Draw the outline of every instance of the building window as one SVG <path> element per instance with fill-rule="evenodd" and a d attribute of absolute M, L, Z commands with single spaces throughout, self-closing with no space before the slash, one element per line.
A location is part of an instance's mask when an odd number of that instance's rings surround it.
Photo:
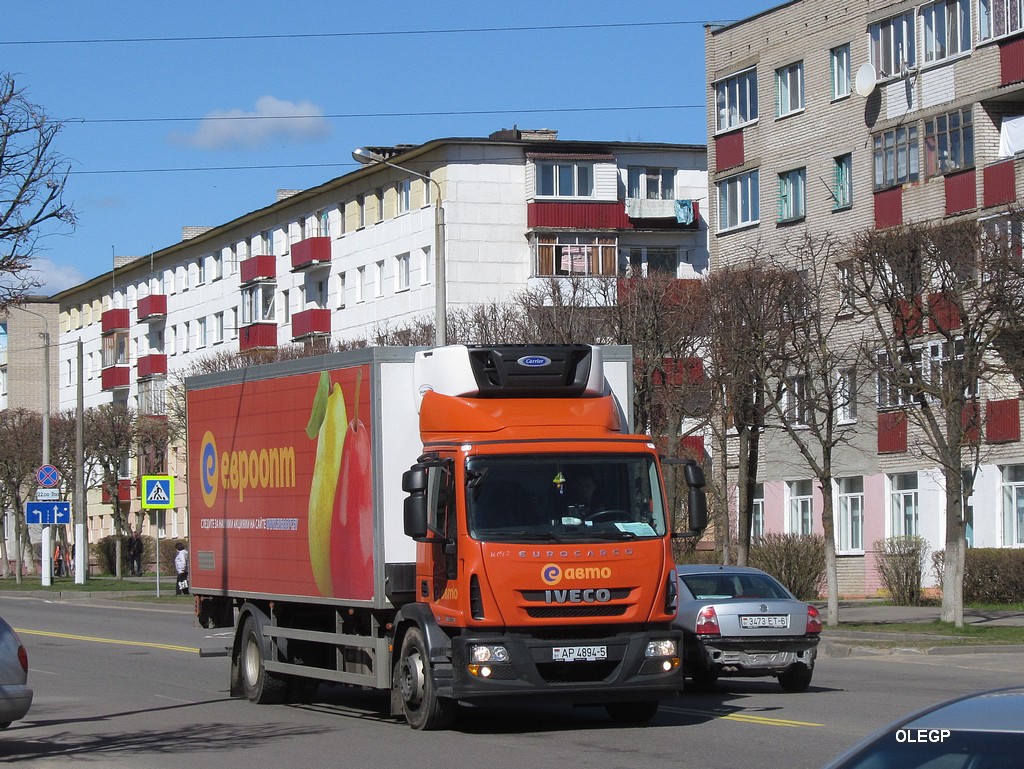
<path fill-rule="evenodd" d="M 863 552 L 864 489 L 863 476 L 838 478 L 837 484 L 836 533 L 836 546 L 838 552 Z"/>
<path fill-rule="evenodd" d="M 627 197 L 632 198 L 675 200 L 675 181 L 676 169 L 672 168 L 638 167 L 630 167 L 627 171 L 627 182 L 628 188 Z"/>
<path fill-rule="evenodd" d="M 719 210 L 719 231 L 759 222 L 759 172 L 754 170 L 749 172 L 733 176 L 717 183 Z"/>
<path fill-rule="evenodd" d="M 838 210 L 848 208 L 852 205 L 852 154 L 845 154 L 833 158 L 833 184 L 832 188 L 833 210 Z"/>
<path fill-rule="evenodd" d="M 408 179 L 403 179 L 396 184 L 397 206 L 397 213 L 401 214 L 408 212 L 411 208 L 411 181 Z"/>
<path fill-rule="evenodd" d="M 925 138 L 924 143 L 926 176 L 931 177 L 974 166 L 974 144 L 972 112 L 970 107 L 937 116 L 925 122 Z"/>
<path fill-rule="evenodd" d="M 876 71 L 883 77 L 893 77 L 900 74 L 903 67 L 916 67 L 914 11 L 910 11 L 869 25 L 870 49 L 870 60 Z"/>
<path fill-rule="evenodd" d="M 717 110 L 716 131 L 723 131 L 738 127 L 757 120 L 758 114 L 756 68 L 752 68 L 723 79 L 715 84 Z"/>
<path fill-rule="evenodd" d="M 206 257 L 201 257 L 196 261 L 197 286 L 206 284 Z"/>
<path fill-rule="evenodd" d="M 839 422 L 844 423 L 856 421 L 857 417 L 857 392 L 856 367 L 848 367 L 839 370 L 837 374 L 837 414 Z"/>
<path fill-rule="evenodd" d="M 138 381 L 138 396 L 139 412 L 144 415 L 166 415 L 166 380 L 159 377 Z"/>
<path fill-rule="evenodd" d="M 877 402 L 880 409 L 895 408 L 912 404 L 914 400 L 910 390 L 899 385 L 896 374 L 889 361 L 888 353 L 883 352 L 877 354 Z M 914 368 L 919 372 L 921 367 L 921 351 L 919 347 L 912 351 Z"/>
<path fill-rule="evenodd" d="M 180 348 L 180 353 L 186 353 L 190 351 L 191 335 L 191 325 L 190 321 L 185 321 L 182 327 L 182 336 Z"/>
<path fill-rule="evenodd" d="M 361 303 L 365 301 L 365 282 L 366 278 L 365 271 L 365 266 L 357 267 L 356 276 L 357 276 L 355 288 L 356 295 L 355 298 L 356 303 Z"/>
<path fill-rule="evenodd" d="M 917 126 L 902 126 L 873 136 L 874 184 L 876 189 L 882 189 L 909 182 L 917 181 L 919 177 L 919 161 L 918 130 Z"/>
<path fill-rule="evenodd" d="M 804 375 L 787 378 L 784 396 L 784 410 L 786 422 L 794 426 L 805 426 L 810 424 L 813 418 L 812 408 L 807 391 L 807 379 Z"/>
<path fill-rule="evenodd" d="M 1024 12 L 1020 0 L 979 0 L 979 40 L 985 40 L 1015 33 L 1024 29 Z"/>
<path fill-rule="evenodd" d="M 214 281 L 222 279 L 224 274 L 223 271 L 223 256 L 221 252 L 218 252 L 213 255 L 213 279 Z"/>
<path fill-rule="evenodd" d="M 776 116 L 781 117 L 804 110 L 803 62 L 798 62 L 776 70 Z"/>
<path fill-rule="evenodd" d="M 806 208 L 806 170 L 802 168 L 779 174 L 778 221 L 783 222 L 801 219 L 805 216 Z"/>
<path fill-rule="evenodd" d="M 229 308 L 227 311 L 227 317 L 228 329 L 231 333 L 231 339 L 237 338 L 238 334 L 238 312 L 236 308 Z"/>
<path fill-rule="evenodd" d="M 225 326 L 224 321 L 224 312 L 219 312 L 213 315 L 214 320 L 213 329 L 213 344 L 218 344 L 224 342 L 224 330 Z"/>
<path fill-rule="evenodd" d="M 890 512 L 891 536 L 918 536 L 919 513 L 918 477 L 916 472 L 890 475 Z"/>
<path fill-rule="evenodd" d="M 969 51 L 971 46 L 971 21 L 970 12 L 971 0 L 941 0 L 923 7 L 925 63 L 932 62 Z M 1017 8 L 1021 8 L 1018 0 L 1014 4 Z"/>
<path fill-rule="evenodd" d="M 614 237 L 607 237 L 565 234 L 557 236 L 539 236 L 536 242 L 536 276 L 600 275 L 613 276 L 617 274 L 617 247 Z"/>
<path fill-rule="evenodd" d="M 127 365 L 129 362 L 128 358 L 129 354 L 129 335 L 127 330 L 115 332 L 102 337 L 102 367 L 105 368 L 118 365 Z"/>
<path fill-rule="evenodd" d="M 207 347 L 207 320 L 204 316 L 196 320 L 196 349 Z"/>
<path fill-rule="evenodd" d="M 7 381 L 7 367 L 8 366 L 4 365 L 0 367 L 0 395 L 6 395 L 8 390 Z"/>
<path fill-rule="evenodd" d="M 337 237 L 340 237 L 346 233 L 346 217 L 345 215 L 346 211 L 344 203 L 338 205 L 336 210 L 338 219 Z"/>
<path fill-rule="evenodd" d="M 422 248 L 420 263 L 421 285 L 427 285 L 431 283 L 435 273 L 435 267 L 431 248 L 429 246 Z"/>
<path fill-rule="evenodd" d="M 811 535 L 813 525 L 813 510 L 812 481 L 808 480 L 787 482 L 789 494 L 789 533 L 800 535 Z"/>
<path fill-rule="evenodd" d="M 851 92 L 850 51 L 850 45 L 846 44 L 830 50 L 830 59 L 832 94 L 832 99 L 834 100 L 849 96 Z"/>
<path fill-rule="evenodd" d="M 410 253 L 399 254 L 395 259 L 396 265 L 396 291 L 402 291 L 408 290 L 410 286 Z"/>
<path fill-rule="evenodd" d="M 275 305 L 276 283 L 272 281 L 266 281 L 243 288 L 241 294 L 242 301 L 241 310 L 242 325 L 275 322 Z"/>
<path fill-rule="evenodd" d="M 374 293 L 375 297 L 382 297 L 384 294 L 385 270 L 385 262 L 381 260 L 374 263 Z"/>
<path fill-rule="evenodd" d="M 313 309 L 325 309 L 328 307 L 327 284 L 327 280 L 316 280 L 306 285 L 306 303 L 307 307 L 311 305 Z"/>
<path fill-rule="evenodd" d="M 678 247 L 669 247 L 637 246 L 628 248 L 628 261 L 620 265 L 620 274 L 624 277 L 642 277 L 656 273 L 662 273 L 674 276 L 678 273 L 679 253 Z"/>
<path fill-rule="evenodd" d="M 290 309 L 291 311 L 290 298 L 290 294 L 289 290 L 283 290 L 281 294 L 280 308 L 282 312 L 282 316 L 281 323 L 289 323 L 291 319 Z"/>
<path fill-rule="evenodd" d="M 346 272 L 342 272 L 337 275 L 337 286 L 338 298 L 337 307 L 342 310 L 346 305 Z"/>
<path fill-rule="evenodd" d="M 377 188 L 374 194 L 375 210 L 375 223 L 380 223 L 384 221 L 384 208 L 385 192 L 384 188 Z"/>
<path fill-rule="evenodd" d="M 357 228 L 362 230 L 366 225 L 366 216 L 365 195 L 360 194 L 355 197 L 355 203 L 357 211 Z"/>
<path fill-rule="evenodd" d="M 757 483 L 755 486 L 752 509 L 752 517 L 751 538 L 753 542 L 763 537 L 765 533 L 765 514 L 764 483 Z"/>
<path fill-rule="evenodd" d="M 320 237 L 330 237 L 331 233 L 329 212 L 326 210 L 318 210 L 315 215 L 316 227 L 316 235 Z"/>
<path fill-rule="evenodd" d="M 1024 465 L 1019 464 L 1002 467 L 1002 488 L 1002 547 L 1015 547 L 1024 546 Z"/>
<path fill-rule="evenodd" d="M 594 193 L 594 164 L 587 162 L 582 162 L 562 161 L 564 162 L 537 162 L 537 195 L 547 197 L 592 197 Z"/>

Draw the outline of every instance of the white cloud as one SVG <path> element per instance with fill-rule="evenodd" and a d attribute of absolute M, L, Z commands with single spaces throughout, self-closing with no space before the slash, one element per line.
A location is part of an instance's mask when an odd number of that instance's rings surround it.
<path fill-rule="evenodd" d="M 31 279 L 38 280 L 41 284 L 40 288 L 32 289 L 29 293 L 33 294 L 50 296 L 85 282 L 86 278 L 76 267 L 64 264 L 58 264 L 49 259 L 41 258 L 33 258 L 33 268 L 29 271 Z"/>
<path fill-rule="evenodd" d="M 281 140 L 298 143 L 311 143 L 326 139 L 331 133 L 331 126 L 323 116 L 323 109 L 309 101 L 291 102 L 268 95 L 258 98 L 254 110 L 249 112 L 239 109 L 211 112 L 202 121 L 194 133 L 188 134 L 173 133 L 169 137 L 172 142 L 204 149 L 218 150 L 229 149 L 256 149 L 266 146 L 270 141 Z"/>

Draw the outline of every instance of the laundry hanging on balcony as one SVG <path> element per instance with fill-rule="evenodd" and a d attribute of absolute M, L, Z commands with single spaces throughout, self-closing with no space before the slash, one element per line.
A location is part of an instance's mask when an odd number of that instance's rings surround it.
<path fill-rule="evenodd" d="M 686 225 L 690 225 L 694 223 L 695 218 L 694 205 L 693 201 L 689 199 L 674 200 L 674 206 L 675 216 L 678 223 Z"/>

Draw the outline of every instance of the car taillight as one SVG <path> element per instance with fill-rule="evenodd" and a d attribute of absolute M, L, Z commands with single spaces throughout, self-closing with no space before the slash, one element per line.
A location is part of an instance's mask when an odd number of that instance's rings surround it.
<path fill-rule="evenodd" d="M 720 635 L 720 630 L 719 623 L 715 609 L 711 606 L 706 606 L 701 609 L 697 618 L 695 631 L 697 634 L 710 635 Z"/>
<path fill-rule="evenodd" d="M 808 605 L 806 628 L 805 633 L 821 633 L 823 629 L 818 609 L 812 605 Z"/>
<path fill-rule="evenodd" d="M 28 659 L 27 652 L 23 646 L 19 645 L 18 652 L 18 659 L 23 669 L 27 675 L 28 669 Z"/>

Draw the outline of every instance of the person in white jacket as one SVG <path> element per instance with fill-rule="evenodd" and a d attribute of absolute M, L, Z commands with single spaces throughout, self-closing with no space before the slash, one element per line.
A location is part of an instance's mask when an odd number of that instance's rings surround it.
<path fill-rule="evenodd" d="M 175 567 L 177 575 L 176 594 L 189 594 L 188 576 L 189 554 L 187 549 L 182 542 L 176 543 Z"/>

